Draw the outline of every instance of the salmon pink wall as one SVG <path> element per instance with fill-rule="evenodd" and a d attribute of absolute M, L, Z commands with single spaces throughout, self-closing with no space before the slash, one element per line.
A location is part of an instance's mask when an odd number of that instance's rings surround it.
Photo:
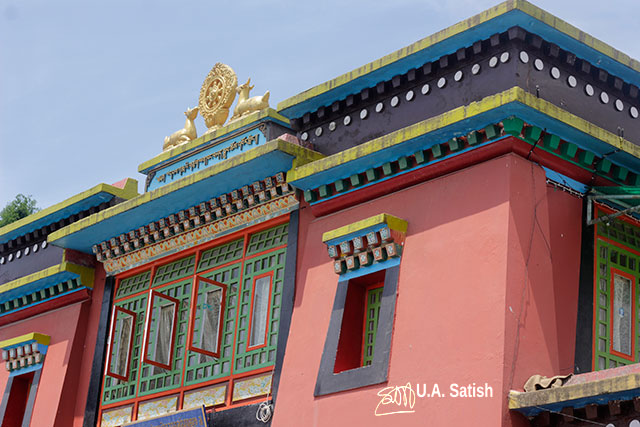
<path fill-rule="evenodd" d="M 534 373 L 554 374 L 565 368 L 573 358 L 575 335 L 575 306 L 577 299 L 581 204 L 568 196 L 549 196 L 543 169 L 517 156 L 510 154 L 321 218 L 313 218 L 308 208 L 301 211 L 296 298 L 274 415 L 273 426 L 297 426 L 302 419 L 309 426 L 398 425 L 484 425 L 525 426 L 525 420 L 517 414 L 511 415 L 506 407 L 508 390 L 519 387 Z M 389 379 L 387 383 L 314 398 L 314 389 L 338 280 L 321 239 L 322 233 L 383 212 L 407 219 L 409 225 L 400 268 L 395 322 L 391 348 Z M 378 391 L 388 386 L 402 386 L 408 383 L 430 392 L 435 384 L 448 396 L 450 384 L 488 384 L 493 390 L 493 398 L 417 397 L 413 412 L 375 417 L 374 412 L 379 401 Z M 560 305 L 569 310 L 558 317 L 554 313 Z M 560 263 L 567 263 L 570 271 L 560 272 Z M 558 290 L 554 284 L 557 279 L 566 281 Z M 556 251 L 565 251 L 551 261 Z"/>
<path fill-rule="evenodd" d="M 92 300 L 64 307 L 0 328 L 0 340 L 12 338 L 33 332 L 39 332 L 50 336 L 51 340 L 44 362 L 31 421 L 31 426 L 81 426 L 83 421 L 94 351 L 104 285 L 104 270 L 99 266 L 96 270 Z M 0 370 L 0 391 L 5 390 L 9 374 L 3 366 Z"/>

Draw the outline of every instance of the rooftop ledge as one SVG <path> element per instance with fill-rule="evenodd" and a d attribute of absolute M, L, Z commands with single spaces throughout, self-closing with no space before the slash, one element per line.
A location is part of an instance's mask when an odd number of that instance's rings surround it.
<path fill-rule="evenodd" d="M 289 127 L 289 120 L 270 107 L 250 114 L 242 118 L 230 122 L 218 129 L 208 134 L 203 135 L 193 140 L 161 153 L 149 160 L 142 163 L 138 166 L 138 172 L 145 174 L 151 169 L 182 154 L 193 150 L 214 139 L 227 135 L 244 127 L 258 123 L 268 118 L 281 122 L 285 126 Z"/>
<path fill-rule="evenodd" d="M 287 182 L 303 190 L 309 190 L 368 169 L 380 166 L 391 159 L 413 154 L 417 151 L 448 140 L 453 136 L 464 136 L 469 132 L 512 116 L 518 116 L 537 126 L 601 156 L 615 150 L 615 154 L 608 155 L 607 159 L 636 172 L 640 171 L 640 147 L 624 139 L 527 92 L 518 86 L 425 120 L 338 153 L 293 169 L 287 173 Z"/>
<path fill-rule="evenodd" d="M 18 237 L 97 205 L 109 201 L 114 197 L 118 197 L 127 200 L 132 198 L 138 195 L 137 189 L 138 183 L 136 179 L 128 178 L 113 185 L 101 183 L 85 191 L 54 205 L 39 211 L 26 217 L 0 228 L 0 243 L 4 243 Z"/>
<path fill-rule="evenodd" d="M 461 47 L 470 46 L 476 41 L 488 38 L 494 34 L 503 32 L 512 27 L 519 26 L 579 56 L 630 83 L 640 86 L 640 62 L 619 51 L 562 20 L 524 0 L 509 0 L 390 54 L 283 101 L 278 104 L 279 113 L 288 118 L 297 118 L 308 112 L 312 112 L 323 106 L 329 106 L 335 101 L 343 99 L 348 95 L 360 92 L 364 88 L 372 87 L 381 82 L 437 59 L 444 55 L 455 53 Z"/>
<path fill-rule="evenodd" d="M 605 404 L 613 400 L 630 400 L 637 397 L 640 391 L 640 363 L 616 368 L 576 375 L 569 379 L 566 384 L 560 387 L 533 391 L 529 392 L 509 391 L 509 409 L 518 411 L 527 416 L 534 416 L 541 412 L 550 411 L 560 411 L 565 407 L 581 408 L 591 404 Z"/>
<path fill-rule="evenodd" d="M 322 154 L 280 139 L 276 139 L 210 166 L 176 181 L 80 220 L 49 235 L 49 241 L 55 245 L 91 254 L 91 246 L 118 235 L 129 231 L 183 209 L 191 207 L 211 198 L 238 188 L 244 185 L 324 157 Z"/>

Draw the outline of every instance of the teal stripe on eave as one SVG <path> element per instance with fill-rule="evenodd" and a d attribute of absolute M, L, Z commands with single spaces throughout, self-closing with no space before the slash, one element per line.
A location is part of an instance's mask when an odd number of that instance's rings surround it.
<path fill-rule="evenodd" d="M 403 74 L 428 62 L 434 61 L 445 55 L 452 54 L 462 47 L 469 47 L 476 41 L 486 39 L 497 33 L 503 32 L 514 26 L 518 26 L 556 44 L 561 48 L 571 52 L 586 60 L 595 66 L 599 67 L 629 83 L 640 86 L 640 73 L 589 46 L 542 22 L 520 10 L 515 9 L 485 22 L 381 68 L 293 106 L 277 111 L 282 115 L 291 119 L 300 117 L 308 112 L 313 112 L 323 106 L 330 106 L 333 102 L 344 99 L 349 95 L 358 93 L 363 89 L 373 87 L 379 82 L 389 80 L 395 76 Z"/>
<path fill-rule="evenodd" d="M 511 116 L 516 116 L 531 124 L 574 144 L 599 156 L 607 154 L 607 159 L 636 173 L 640 173 L 640 159 L 622 151 L 611 154 L 615 148 L 605 143 L 535 109 L 518 102 L 512 102 L 496 108 L 393 146 L 372 153 L 354 160 L 291 182 L 291 184 L 303 190 L 310 190 L 315 189 L 322 185 L 332 183 L 339 179 L 345 179 L 356 173 L 360 173 L 372 168 L 378 167 L 389 161 L 393 161 L 402 156 L 409 156 L 421 149 L 426 149 L 438 144 L 445 143 L 453 137 L 466 136 L 469 132 L 481 129 Z M 470 150 L 465 150 L 454 155 L 460 154 Z"/>
<path fill-rule="evenodd" d="M 287 170 L 292 169 L 293 155 L 275 149 L 259 157 L 196 182 L 190 185 L 176 190 L 125 211 L 58 239 L 53 243 L 57 246 L 76 250 L 91 254 L 91 246 L 123 233 L 133 230 L 176 212 L 197 205 L 202 202 L 254 182 Z M 162 194 L 167 188 L 162 187 L 146 194 Z M 128 203 L 133 203 L 137 199 L 131 199 Z M 172 183 L 173 186 L 181 181 L 179 180 Z M 191 179 L 191 175 L 181 179 Z"/>
<path fill-rule="evenodd" d="M 66 271 L 58 273 L 10 290 L 6 292 L 0 293 L 0 304 L 42 290 L 73 279 L 81 280 L 78 274 Z"/>
<path fill-rule="evenodd" d="M 9 232 L 0 236 L 0 244 L 4 243 L 53 223 L 54 223 L 83 211 L 99 205 L 104 202 L 109 202 L 115 195 L 105 192 L 100 192 L 62 209 L 56 211 L 46 216 Z"/>

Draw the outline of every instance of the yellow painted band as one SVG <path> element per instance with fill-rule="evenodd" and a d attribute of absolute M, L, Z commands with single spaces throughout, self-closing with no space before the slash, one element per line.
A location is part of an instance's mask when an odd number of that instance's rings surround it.
<path fill-rule="evenodd" d="M 273 118 L 283 122 L 289 125 L 289 119 L 281 115 L 275 110 L 271 108 L 267 108 L 250 114 L 240 119 L 230 122 L 224 126 L 208 134 L 199 137 L 193 140 L 178 146 L 170 150 L 165 151 L 149 160 L 142 163 L 138 166 L 138 171 L 141 172 L 190 150 L 217 138 L 221 137 L 245 126 L 249 125 L 265 118 Z"/>
<path fill-rule="evenodd" d="M 382 213 L 369 218 L 364 219 L 324 233 L 323 232 L 322 241 L 325 242 L 344 236 L 381 224 L 386 224 L 391 229 L 405 234 L 409 223 L 405 220 L 386 213 Z"/>
<path fill-rule="evenodd" d="M 525 91 L 519 87 L 514 87 L 503 92 L 482 99 L 466 106 L 462 106 L 362 144 L 292 170 L 287 173 L 287 178 L 290 183 L 347 163 L 376 152 L 405 142 L 415 138 L 486 112 L 512 102 L 518 102 L 537 110 L 568 125 L 580 131 L 634 156 L 640 158 L 640 147 L 622 138 L 560 108 Z"/>
<path fill-rule="evenodd" d="M 336 88 L 374 71 L 384 67 L 454 36 L 469 30 L 513 10 L 519 10 L 523 12 L 595 50 L 635 70 L 640 72 L 640 63 L 632 58 L 549 13 L 524 0 L 509 0 L 480 13 L 390 54 L 319 85 L 283 101 L 278 104 L 277 109 L 281 111 Z"/>
<path fill-rule="evenodd" d="M 517 409 L 568 401 L 597 396 L 604 394 L 620 392 L 640 388 L 640 374 L 629 374 L 610 378 L 602 379 L 580 384 L 569 385 L 565 385 L 561 387 L 527 392 L 510 391 L 509 396 L 509 409 Z"/>
<path fill-rule="evenodd" d="M 23 335 L 13 338 L 1 341 L 0 342 L 0 348 L 4 349 L 5 348 L 13 346 L 30 341 L 35 341 L 41 344 L 45 345 L 49 345 L 50 341 L 50 336 L 44 334 L 33 332 L 28 334 Z"/>
<path fill-rule="evenodd" d="M 261 145 L 197 172 L 152 191 L 144 193 L 134 198 L 75 222 L 52 233 L 48 237 L 49 241 L 55 244 L 55 241 L 105 220 L 115 216 L 191 185 L 197 182 L 238 166 L 249 161 L 256 159 L 268 153 L 275 151 L 284 152 L 294 157 L 293 164 L 294 168 L 309 162 L 321 159 L 324 155 L 284 140 L 277 139 Z"/>
<path fill-rule="evenodd" d="M 59 203 L 37 212 L 19 220 L 0 228 L 0 236 L 1 236 L 47 216 L 99 193 L 104 192 L 126 200 L 130 199 L 138 195 L 137 188 L 138 184 L 137 180 L 131 178 L 127 178 L 124 189 L 111 185 L 102 183 L 95 186 L 90 189 L 69 198 Z"/>
<path fill-rule="evenodd" d="M 19 288 L 33 282 L 64 272 L 71 272 L 79 275 L 83 286 L 93 287 L 94 281 L 94 269 L 89 267 L 81 266 L 67 262 L 62 262 L 62 263 L 31 274 L 27 275 L 6 283 L 0 286 L 0 294 Z"/>

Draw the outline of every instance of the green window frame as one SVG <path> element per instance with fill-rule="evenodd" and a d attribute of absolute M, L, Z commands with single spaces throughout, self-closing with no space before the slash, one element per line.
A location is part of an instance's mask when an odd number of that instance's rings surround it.
<path fill-rule="evenodd" d="M 362 356 L 362 366 L 368 366 L 373 363 L 377 330 L 383 289 L 383 284 L 379 284 L 368 288 L 366 293 L 365 310 L 363 329 Z"/>
<path fill-rule="evenodd" d="M 235 405 L 231 392 L 233 382 L 265 371 L 275 365 L 287 248 L 288 222 L 281 222 L 275 225 L 262 225 L 246 231 L 225 237 L 223 241 L 201 246 L 184 252 L 184 257 L 175 256 L 149 264 L 117 278 L 115 293 L 114 312 L 132 314 L 128 375 L 116 377 L 105 371 L 101 401 L 101 411 L 123 405 L 137 404 L 169 393 L 228 383 L 227 399 L 223 405 Z M 161 298 L 163 304 L 171 307 L 172 322 L 165 327 L 170 340 L 170 359 L 155 360 L 154 346 L 160 326 L 158 303 L 154 304 L 154 298 Z M 262 301 L 260 331 L 264 333 L 257 346 L 249 345 L 252 306 Z M 209 297 L 221 302 L 215 319 L 205 319 L 206 314 L 198 305 L 207 304 L 206 294 L 213 291 Z M 217 326 L 218 332 L 213 344 L 202 341 L 201 331 Z M 268 278 L 267 292 L 256 292 L 256 285 Z M 109 339 L 113 351 L 118 348 L 117 335 L 112 333 Z M 114 315 L 110 330 L 117 327 Z"/>
<path fill-rule="evenodd" d="M 640 341 L 640 329 L 638 325 L 640 309 L 640 227 L 630 221 L 619 217 L 607 223 L 597 223 L 595 229 L 594 273 L 593 370 L 603 370 L 640 362 L 640 355 L 637 343 Z M 599 215 L 604 212 L 599 210 Z"/>

